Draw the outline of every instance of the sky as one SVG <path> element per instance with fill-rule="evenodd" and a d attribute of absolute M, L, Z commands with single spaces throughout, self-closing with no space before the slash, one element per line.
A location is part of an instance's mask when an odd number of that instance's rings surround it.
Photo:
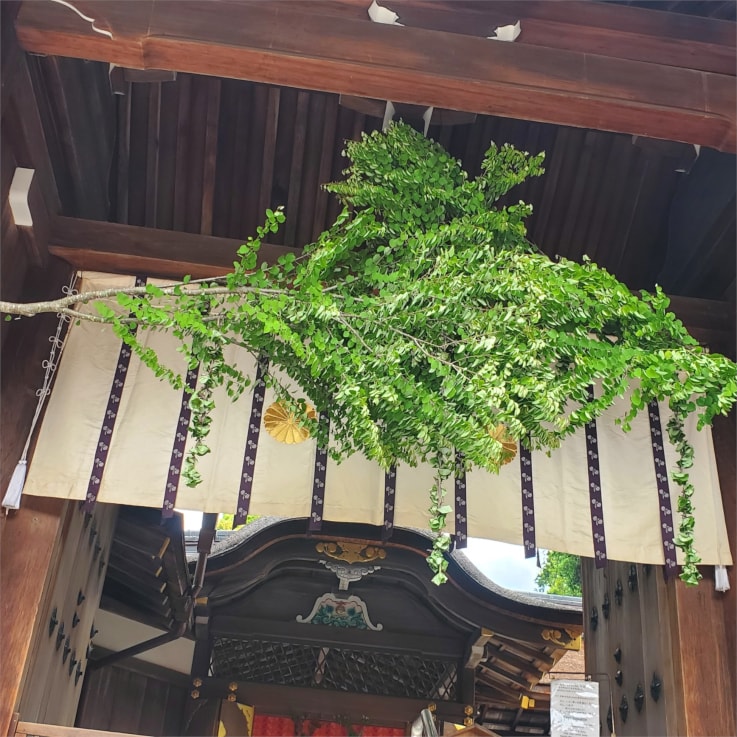
<path fill-rule="evenodd" d="M 509 589 L 523 591 L 537 591 L 534 581 L 540 570 L 536 567 L 536 558 L 524 559 L 524 547 L 494 541 L 475 538 L 469 538 L 466 554 L 474 564 L 485 575 L 497 584 Z M 190 530 L 199 529 L 201 525 L 202 513 L 179 510 L 183 512 L 184 516 L 185 529 Z"/>

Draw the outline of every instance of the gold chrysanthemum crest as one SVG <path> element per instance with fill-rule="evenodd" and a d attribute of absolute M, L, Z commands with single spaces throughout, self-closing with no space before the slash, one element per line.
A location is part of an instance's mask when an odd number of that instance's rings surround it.
<path fill-rule="evenodd" d="M 496 440 L 501 443 L 503 449 L 500 466 L 511 462 L 516 457 L 517 451 L 517 443 L 510 437 L 504 424 L 499 424 L 488 429 L 489 435 Z"/>
<path fill-rule="evenodd" d="M 310 436 L 309 430 L 301 425 L 295 414 L 289 410 L 278 401 L 271 404 L 264 413 L 264 425 L 267 431 L 275 440 L 287 444 L 297 444 L 307 440 Z M 307 405 L 305 414 L 311 419 L 316 419 L 316 412 L 312 406 Z"/>

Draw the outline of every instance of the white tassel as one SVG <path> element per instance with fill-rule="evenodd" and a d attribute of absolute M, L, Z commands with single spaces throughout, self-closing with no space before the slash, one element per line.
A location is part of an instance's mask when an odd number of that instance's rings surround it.
<path fill-rule="evenodd" d="M 15 468 L 10 482 L 2 502 L 2 507 L 8 510 L 19 510 L 21 497 L 26 477 L 27 461 L 24 459 L 19 461 Z"/>
<path fill-rule="evenodd" d="M 715 589 L 719 592 L 727 592 L 730 588 L 726 567 L 722 565 L 717 565 L 715 568 Z"/>

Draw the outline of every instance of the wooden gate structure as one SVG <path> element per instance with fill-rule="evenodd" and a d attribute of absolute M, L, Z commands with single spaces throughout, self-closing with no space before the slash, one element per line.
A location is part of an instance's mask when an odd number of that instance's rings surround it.
<path fill-rule="evenodd" d="M 342 142 L 381 126 L 387 99 L 411 122 L 433 106 L 429 132 L 475 173 L 490 139 L 547 154 L 545 177 L 523 185 L 513 195 L 534 204 L 529 236 L 547 253 L 580 259 L 585 253 L 635 290 L 659 283 L 673 296 L 672 307 L 697 339 L 712 349 L 735 356 L 735 164 L 737 112 L 735 3 L 731 2 L 557 2 L 385 0 L 402 26 L 371 22 L 367 0 L 200 1 L 2 2 L 2 232 L 0 288 L 4 300 L 52 299 L 76 269 L 164 277 L 209 276 L 230 268 L 236 247 L 254 230 L 265 208 L 286 205 L 286 228 L 261 254 L 266 261 L 307 244 L 337 214 L 337 204 L 318 185 L 340 176 Z M 711 569 L 695 590 L 663 578 L 661 569 L 612 561 L 601 571 L 585 560 L 583 617 L 587 673 L 600 679 L 613 705 L 610 718 L 618 734 L 735 734 L 737 580 L 729 569 L 730 591 L 715 593 Z M 116 509 L 87 520 L 69 502 L 35 497 L 0 521 L 1 568 L 0 733 L 8 735 L 18 704 L 70 697 L 66 722 L 71 726 L 88 659 L 80 631 L 89 635 L 113 549 Z M 30 428 L 55 319 L 49 316 L 2 323 L 1 491 L 5 490 Z M 736 543 L 735 412 L 714 425 L 714 440 L 730 545 Z M 17 167 L 35 171 L 28 199 L 33 226 L 15 223 L 8 196 Z M 513 43 L 490 40 L 496 28 L 520 22 L 521 34 Z M 183 572 L 162 550 L 162 569 Z M 52 653 L 39 645 L 52 628 Z"/>

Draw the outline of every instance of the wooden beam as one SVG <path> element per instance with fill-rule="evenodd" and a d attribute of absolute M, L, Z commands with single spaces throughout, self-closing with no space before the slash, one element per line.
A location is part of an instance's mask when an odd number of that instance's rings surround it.
<path fill-rule="evenodd" d="M 50 253 L 64 260 L 76 269 L 125 274 L 141 274 L 161 278 L 179 279 L 188 274 L 194 278 L 214 277 L 231 271 L 238 247 L 245 241 L 240 240 L 58 216 L 52 219 L 49 246 Z M 702 343 L 729 354 L 734 345 L 735 318 L 734 304 L 724 301 L 672 296 L 671 308 L 692 334 Z M 301 255 L 301 249 L 263 243 L 259 253 L 259 262 L 274 263 L 282 255 L 289 253 Z"/>
<path fill-rule="evenodd" d="M 330 716 L 347 718 L 359 722 L 367 714 L 375 715 L 376 723 L 389 726 L 413 721 L 423 708 L 427 708 L 429 701 L 414 698 L 381 696 L 313 688 L 251 683 L 239 681 L 236 693 L 239 701 L 253 705 L 258 713 L 273 714 L 283 714 L 288 704 L 288 713 L 309 716 L 319 716 L 324 719 Z M 465 715 L 463 703 L 436 700 L 437 717 L 449 721 L 461 722 Z M 200 689 L 200 698 L 214 696 L 227 697 L 230 680 L 206 677 Z"/>
<path fill-rule="evenodd" d="M 28 722 L 18 722 L 15 733 L 16 737 L 93 737 L 135 737 L 135 735 L 128 733 L 101 731 L 97 729 L 93 730 L 84 729 L 76 727 L 70 727 Z"/>
<path fill-rule="evenodd" d="M 512 43 L 495 43 L 486 39 L 421 28 L 389 26 L 341 16 L 327 17 L 298 6 L 283 7 L 280 3 L 242 3 L 208 2 L 177 4 L 150 0 L 143 2 L 88 2 L 85 7 L 97 20 L 97 26 L 111 29 L 113 40 L 101 34 L 62 5 L 45 2 L 24 3 L 15 25 L 22 47 L 35 53 L 69 55 L 144 69 L 155 68 L 242 79 L 487 114 L 689 142 L 733 152 L 737 150 L 737 93 L 734 76 L 578 51 Z"/>
<path fill-rule="evenodd" d="M 400 21 L 408 26 L 483 37 L 492 36 L 496 27 L 520 22 L 521 32 L 516 43 L 588 53 L 735 75 L 736 26 L 731 22 L 684 15 L 602 3 L 538 0 L 477 0 L 473 2 L 426 0 L 393 0 L 388 6 L 400 15 Z"/>
<path fill-rule="evenodd" d="M 670 296 L 670 309 L 681 321 L 692 336 L 698 340 L 700 344 L 709 347 L 712 351 L 723 353 L 734 361 L 735 355 L 735 330 L 736 326 L 735 305 L 731 302 L 690 297 Z"/>
<path fill-rule="evenodd" d="M 340 647 L 358 647 L 367 650 L 406 652 L 419 652 L 429 657 L 441 658 L 447 660 L 460 661 L 464 643 L 461 639 L 433 636 L 394 634 L 382 631 L 356 630 L 333 628 L 328 632 L 317 632 L 313 626 L 293 622 L 285 623 L 254 618 L 223 616 L 215 610 L 212 615 L 210 627 L 211 636 L 232 637 L 245 640 L 257 639 L 315 644 L 318 640 L 322 646 Z"/>
<path fill-rule="evenodd" d="M 141 274 L 168 279 L 180 279 L 187 274 L 195 278 L 215 277 L 232 271 L 238 248 L 245 240 L 232 239 L 65 217 L 57 217 L 52 220 L 49 251 L 54 255 L 66 261 L 76 269 L 126 274 Z M 300 255 L 302 250 L 266 244 L 262 244 L 258 254 L 260 262 L 272 264 L 281 256 L 288 253 Z"/>
<path fill-rule="evenodd" d="M 526 671 L 520 674 L 514 674 L 500 667 L 494 663 L 484 662 L 479 667 L 481 672 L 489 676 L 494 680 L 503 680 L 512 683 L 525 689 L 530 689 L 536 676 Z M 524 676 L 531 676 L 528 678 Z"/>

